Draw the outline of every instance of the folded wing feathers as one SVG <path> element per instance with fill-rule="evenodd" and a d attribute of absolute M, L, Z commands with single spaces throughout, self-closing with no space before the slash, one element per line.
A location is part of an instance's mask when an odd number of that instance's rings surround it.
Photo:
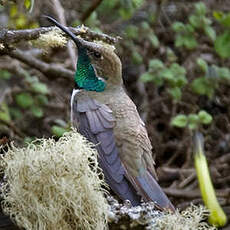
<path fill-rule="evenodd" d="M 125 170 L 121 162 L 119 155 L 118 149 L 117 149 L 113 132 L 113 128 L 115 124 L 115 120 L 113 116 L 112 110 L 107 106 L 103 104 L 98 103 L 95 99 L 87 98 L 81 98 L 73 103 L 73 121 L 78 120 L 79 125 L 78 126 L 80 133 L 85 136 L 96 145 L 96 149 L 98 150 L 99 154 L 98 160 L 100 165 L 104 172 L 105 178 L 107 182 L 113 190 L 116 193 L 123 199 L 129 199 L 133 205 L 137 205 L 140 201 L 140 197 L 136 194 L 135 190 L 125 176 Z"/>

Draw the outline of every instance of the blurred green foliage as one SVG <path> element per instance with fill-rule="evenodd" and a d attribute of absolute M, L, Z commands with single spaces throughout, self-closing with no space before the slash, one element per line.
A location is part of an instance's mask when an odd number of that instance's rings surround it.
<path fill-rule="evenodd" d="M 176 33 L 175 42 L 175 46 L 178 47 L 184 47 L 188 49 L 193 49 L 197 47 L 198 46 L 197 37 L 201 31 L 202 32 L 209 37 L 208 38 L 214 41 L 216 37 L 216 33 L 214 29 L 211 27 L 212 21 L 211 19 L 207 17 L 206 12 L 207 14 L 207 10 L 205 5 L 203 2 L 199 2 L 194 5 L 195 11 L 194 9 L 194 13 L 190 15 L 188 19 L 189 23 L 185 24 L 181 22 L 177 22 L 173 23 L 172 28 L 175 33 Z"/>
<path fill-rule="evenodd" d="M 215 49 L 218 54 L 223 58 L 229 58 L 230 56 L 230 18 L 230 13 L 225 13 L 218 11 L 214 11 L 213 15 L 214 17 L 224 28 L 223 32 L 219 35 L 218 35 L 216 40 L 215 43 Z"/>
<path fill-rule="evenodd" d="M 16 108 L 20 111 L 27 110 L 29 110 L 31 114 L 35 117 L 39 118 L 43 117 L 44 113 L 44 109 L 43 107 L 48 104 L 48 99 L 47 94 L 48 96 L 49 92 L 47 85 L 41 82 L 40 82 L 38 78 L 34 76 L 30 76 L 27 72 L 25 72 L 24 83 L 25 81 L 26 87 L 23 92 L 21 92 L 15 95 L 15 100 L 19 108 Z M 16 115 L 14 109 L 14 115 Z M 20 112 L 17 113 L 20 114 Z"/>
<path fill-rule="evenodd" d="M 11 117 L 9 111 L 8 105 L 4 102 L 2 102 L 0 106 L 0 120 L 8 123 L 9 122 L 11 121 Z"/>
<path fill-rule="evenodd" d="M 35 21 L 29 17 L 27 13 L 20 10 L 22 8 L 16 4 L 11 4 L 10 9 L 9 16 L 9 27 L 15 29 L 19 29 L 34 28 L 39 27 L 39 24 Z M 25 8 L 30 10 L 33 6 L 33 0 L 26 0 L 24 3 Z"/>
<path fill-rule="evenodd" d="M 51 129 L 53 135 L 58 136 L 56 137 L 61 137 L 64 133 L 68 131 L 67 129 L 60 126 L 54 125 L 53 125 Z"/>
<path fill-rule="evenodd" d="M 171 122 L 171 125 L 179 128 L 183 128 L 187 127 L 191 130 L 195 130 L 199 128 L 202 124 L 207 125 L 211 123 L 213 119 L 211 115 L 205 111 L 204 110 L 200 110 L 198 114 L 194 114 L 192 113 L 188 115 L 180 114 L 174 117 Z"/>
<path fill-rule="evenodd" d="M 201 47 L 200 40 L 201 34 L 203 39 L 206 39 L 211 45 L 213 52 L 217 52 L 220 57 L 225 58 L 229 57 L 230 45 L 230 33 L 229 29 L 230 23 L 230 13 L 216 12 L 213 13 L 214 18 L 212 18 L 208 12 L 206 5 L 202 2 L 194 3 L 194 10 L 188 17 L 188 23 L 177 21 L 172 24 L 172 30 L 175 35 L 175 49 L 167 48 L 167 55 L 165 64 L 159 59 L 156 58 L 149 60 L 147 71 L 141 75 L 140 79 L 144 82 L 149 82 L 154 84 L 158 88 L 163 86 L 163 90 L 167 91 L 175 102 L 180 102 L 183 96 L 183 91 L 191 91 L 195 97 L 207 96 L 211 101 L 215 95 L 215 92 L 220 89 L 221 85 L 229 85 L 230 81 L 230 71 L 228 67 L 209 64 L 202 58 L 197 58 L 196 62 L 191 72 L 194 71 L 194 76 L 192 80 L 188 80 L 186 69 L 177 62 L 179 60 L 174 51 L 178 48 L 183 53 L 189 52 L 187 50 L 197 50 Z M 212 122 L 212 116 L 205 111 L 201 110 L 198 114 L 188 114 L 190 115 L 178 114 L 172 119 L 171 124 L 176 127 L 187 127 L 192 130 L 198 128 L 202 124 L 208 124 Z M 217 35 L 214 27 L 212 26 L 215 19 L 225 28 L 222 33 Z M 132 30 L 129 30 L 129 37 L 135 39 L 138 35 L 138 29 L 132 26 Z M 161 46 L 159 43 L 157 47 Z"/>
<path fill-rule="evenodd" d="M 51 131 L 53 135 L 57 137 L 61 137 L 64 133 L 70 131 L 70 127 L 69 124 L 68 124 L 64 121 L 60 119 L 58 119 L 54 120 L 54 122 L 55 124 L 51 127 Z"/>
<path fill-rule="evenodd" d="M 131 55 L 132 64 L 139 65 L 143 64 L 143 59 L 142 54 L 141 56 L 142 50 L 134 44 L 137 42 L 140 43 L 146 42 L 146 40 L 153 49 L 157 49 L 159 46 L 159 41 L 155 33 L 153 28 L 146 22 L 142 22 L 139 27 L 137 26 L 132 25 L 128 25 L 125 29 L 123 33 L 124 45 L 124 49 L 129 51 Z"/>
<path fill-rule="evenodd" d="M 161 61 L 157 59 L 154 59 L 149 61 L 149 67 L 148 71 L 141 76 L 141 80 L 145 82 L 152 82 L 157 86 L 162 86 L 163 84 L 167 87 L 168 93 L 172 96 L 173 100 L 178 101 L 181 99 L 182 93 L 181 89 L 187 84 L 186 73 L 186 69 L 181 66 L 177 63 L 173 63 L 168 67 L 165 66 Z"/>
<path fill-rule="evenodd" d="M 215 90 L 219 88 L 219 83 L 225 84 L 229 84 L 230 82 L 230 72 L 229 68 L 223 67 L 219 67 L 215 65 L 213 65 L 209 66 L 206 62 L 206 61 L 200 58 L 197 59 L 197 64 L 203 72 L 203 76 L 195 79 L 193 81 L 191 84 L 192 91 L 200 95 L 205 95 L 209 97 L 210 99 L 214 96 Z"/>

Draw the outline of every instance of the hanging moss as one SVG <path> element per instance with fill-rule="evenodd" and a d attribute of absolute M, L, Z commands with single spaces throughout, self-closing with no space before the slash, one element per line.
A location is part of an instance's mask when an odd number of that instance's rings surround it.
<path fill-rule="evenodd" d="M 3 210 L 7 214 L 15 221 L 18 226 L 26 229 L 41 230 L 47 230 L 60 229 L 64 230 L 77 229 L 101 230 L 106 228 L 108 206 L 104 196 L 105 191 L 101 187 L 104 183 L 102 173 L 98 166 L 96 150 L 92 148 L 92 144 L 75 131 L 71 131 L 65 135 L 56 142 L 52 139 L 40 139 L 33 142 L 26 147 L 22 148 L 18 148 L 13 145 L 1 160 L 1 167 L 4 172 L 6 180 L 2 187 L 2 195 L 4 200 L 2 203 Z"/>

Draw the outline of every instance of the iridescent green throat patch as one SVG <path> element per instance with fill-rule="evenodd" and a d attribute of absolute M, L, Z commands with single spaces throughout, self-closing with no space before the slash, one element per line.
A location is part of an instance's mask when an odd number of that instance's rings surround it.
<path fill-rule="evenodd" d="M 90 59 L 88 56 L 86 48 L 83 47 L 78 50 L 78 55 L 79 55 L 77 63 L 77 69 L 75 75 L 75 81 L 79 87 L 89 91 L 93 91 L 100 92 L 104 91 L 106 85 L 105 82 L 97 78 L 95 71 L 90 61 Z"/>

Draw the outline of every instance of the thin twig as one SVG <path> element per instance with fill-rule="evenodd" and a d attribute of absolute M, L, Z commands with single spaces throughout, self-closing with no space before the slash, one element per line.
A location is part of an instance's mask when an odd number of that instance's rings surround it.
<path fill-rule="evenodd" d="M 182 198 L 186 198 L 193 199 L 201 197 L 201 195 L 199 189 L 190 190 L 184 189 L 166 188 L 165 187 L 164 191 L 167 195 Z M 226 198 L 230 196 L 230 190 L 228 189 L 220 189 L 215 191 L 217 196 L 220 197 L 226 197 Z"/>
<path fill-rule="evenodd" d="M 61 78 L 72 79 L 74 75 L 74 72 L 70 70 L 64 68 L 59 65 L 55 64 L 48 64 L 36 58 L 31 55 L 25 54 L 22 50 L 18 49 L 16 49 L 14 50 L 4 54 L 6 54 L 11 57 L 21 61 L 22 62 L 38 70 L 44 74 L 49 78 L 52 79 Z"/>
<path fill-rule="evenodd" d="M 62 25 L 66 26 L 66 22 L 65 18 L 64 9 L 61 4 L 59 0 L 52 0 L 53 4 L 51 5 L 53 5 L 53 9 L 55 12 L 58 18 L 58 19 Z M 72 43 L 68 42 L 67 46 L 69 55 L 71 60 L 71 62 L 73 69 L 75 68 L 76 64 L 76 54 L 73 48 Z"/>
<path fill-rule="evenodd" d="M 180 188 L 184 188 L 185 187 L 192 181 L 196 178 L 196 173 L 195 172 L 191 174 L 186 178 L 182 181 L 181 182 L 178 186 Z"/>
<path fill-rule="evenodd" d="M 17 135 L 22 138 L 26 137 L 26 136 L 21 130 L 16 127 L 14 123 L 10 122 L 7 122 L 3 120 L 1 120 L 1 123 L 5 124 L 7 126 L 12 130 L 13 130 L 13 132 Z"/>
<path fill-rule="evenodd" d="M 96 9 L 101 4 L 103 0 L 94 0 L 91 5 L 84 13 L 81 17 L 81 21 L 84 22 L 85 22 Z"/>

